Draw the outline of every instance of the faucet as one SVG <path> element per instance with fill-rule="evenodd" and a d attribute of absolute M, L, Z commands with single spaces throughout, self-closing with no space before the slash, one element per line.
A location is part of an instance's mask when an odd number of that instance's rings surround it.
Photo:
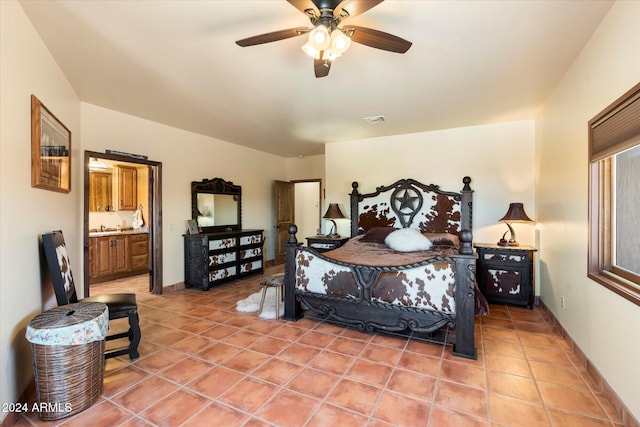
<path fill-rule="evenodd" d="M 103 232 L 105 231 L 105 226 L 103 225 L 100 226 L 100 231 Z"/>

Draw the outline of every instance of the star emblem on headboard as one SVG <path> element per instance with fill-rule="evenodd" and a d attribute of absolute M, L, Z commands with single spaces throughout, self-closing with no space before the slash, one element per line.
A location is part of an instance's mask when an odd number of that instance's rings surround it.
<path fill-rule="evenodd" d="M 400 205 L 398 209 L 402 210 L 406 208 L 410 210 L 415 210 L 415 204 L 418 199 L 418 197 L 413 196 L 415 197 L 410 196 L 408 191 L 406 188 L 402 196 L 395 197 L 395 199 Z"/>

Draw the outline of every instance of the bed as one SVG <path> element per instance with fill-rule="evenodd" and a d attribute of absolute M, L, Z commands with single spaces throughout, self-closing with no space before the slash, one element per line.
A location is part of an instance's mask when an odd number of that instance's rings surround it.
<path fill-rule="evenodd" d="M 304 315 L 303 307 L 321 318 L 365 331 L 405 332 L 410 331 L 431 333 L 442 328 L 456 329 L 453 355 L 475 359 L 474 324 L 476 315 L 487 313 L 486 302 L 475 286 L 475 262 L 477 257 L 472 246 L 472 199 L 471 178 L 464 177 L 461 192 L 442 191 L 436 184 L 425 185 L 413 179 L 401 179 L 390 185 L 377 187 L 373 193 L 359 194 L 357 181 L 353 183 L 350 197 L 351 219 L 351 239 L 340 248 L 322 253 L 298 244 L 295 224 L 289 227 L 289 240 L 285 247 L 284 287 L 285 291 L 285 320 L 296 321 Z"/>

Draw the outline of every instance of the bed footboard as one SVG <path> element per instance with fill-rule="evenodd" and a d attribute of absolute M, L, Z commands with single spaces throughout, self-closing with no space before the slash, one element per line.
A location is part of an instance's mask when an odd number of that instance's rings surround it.
<path fill-rule="evenodd" d="M 357 301 L 311 293 L 297 292 L 297 298 L 321 318 L 330 320 L 368 332 L 382 331 L 391 332 L 399 332 L 407 330 L 418 332 L 432 332 L 447 326 L 451 327 L 455 326 L 455 315 L 451 314 L 433 312 L 405 307 L 391 306 L 366 300 Z"/>

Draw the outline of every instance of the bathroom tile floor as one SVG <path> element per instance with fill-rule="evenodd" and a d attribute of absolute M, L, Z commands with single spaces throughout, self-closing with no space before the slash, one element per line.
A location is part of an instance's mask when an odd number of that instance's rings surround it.
<path fill-rule="evenodd" d="M 147 276 L 125 279 L 92 287 L 91 294 L 122 291 L 137 292 L 142 332 L 141 357 L 133 362 L 123 356 L 106 362 L 102 397 L 87 410 L 68 418 L 44 423 L 35 414 L 25 415 L 18 424 L 81 426 L 342 426 L 619 426 L 623 423 L 559 336 L 552 329 L 539 306 L 532 310 L 491 304 L 489 315 L 476 319 L 477 361 L 454 357 L 445 334 L 437 334 L 438 343 L 418 335 L 405 336 L 366 333 L 305 317 L 297 322 L 260 319 L 256 313 L 240 313 L 235 310 L 236 302 L 260 290 L 261 274 L 204 291 L 185 289 L 158 296 L 149 294 Z M 266 269 L 265 275 L 281 271 L 276 267 Z"/>

